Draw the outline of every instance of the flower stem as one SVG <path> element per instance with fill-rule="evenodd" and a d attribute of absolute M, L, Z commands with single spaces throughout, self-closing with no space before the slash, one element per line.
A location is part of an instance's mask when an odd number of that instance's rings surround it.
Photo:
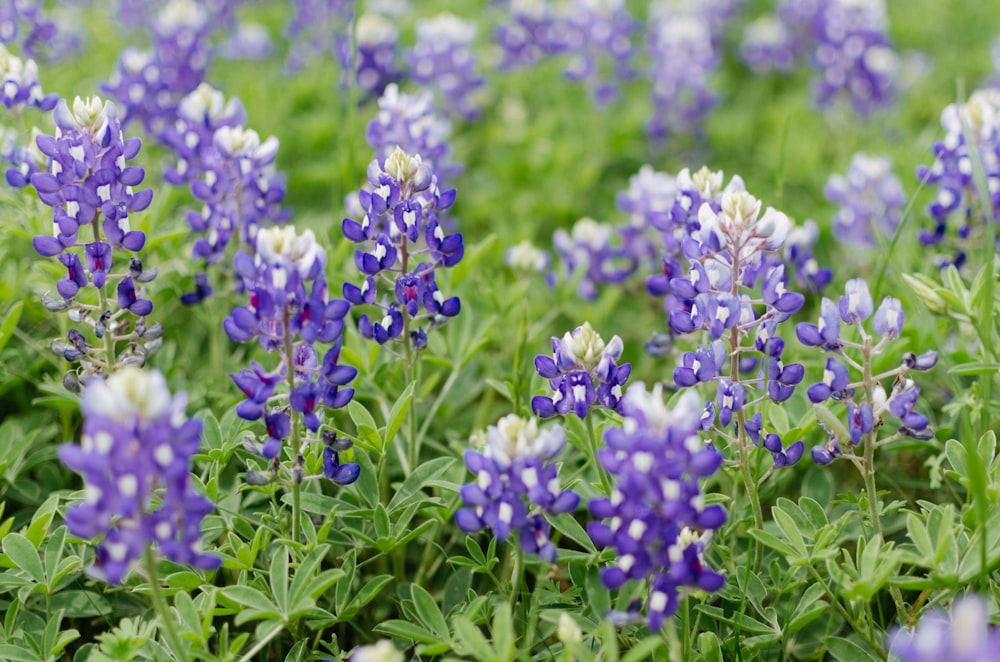
<path fill-rule="evenodd" d="M 290 412 L 291 423 L 290 442 L 293 461 L 293 470 L 291 478 L 292 486 L 292 540 L 298 543 L 300 536 L 301 502 L 300 494 L 301 484 L 299 470 L 299 461 L 301 441 L 299 435 L 299 417 L 293 408 Z M 289 305 L 285 304 L 283 312 L 283 329 L 285 360 L 289 393 L 290 398 L 296 386 L 295 379 L 294 346 L 292 340 Z"/>
<path fill-rule="evenodd" d="M 523 565 L 523 551 L 518 543 L 510 543 L 510 554 L 512 562 L 511 579 L 511 587 L 509 599 L 512 611 L 516 605 L 517 600 L 520 595 L 523 581 L 524 570 Z"/>
<path fill-rule="evenodd" d="M 151 592 L 154 609 L 162 626 L 163 632 L 171 649 L 179 662 L 188 662 L 187 650 L 174 627 L 174 618 L 168 611 L 168 606 L 157 576 L 155 557 L 151 547 L 147 546 L 145 552 L 145 564 L 149 582 L 151 587 Z"/>
<path fill-rule="evenodd" d="M 598 457 L 599 444 L 594 426 L 590 414 L 584 418 L 586 425 L 589 449 L 592 463 L 595 467 L 600 479 L 603 490 L 606 495 L 610 496 L 612 492 L 612 487 L 609 479 Z"/>
<path fill-rule="evenodd" d="M 259 651 L 284 630 L 284 624 L 278 624 L 255 644 L 250 650 L 240 658 L 239 662 L 250 662 Z"/>

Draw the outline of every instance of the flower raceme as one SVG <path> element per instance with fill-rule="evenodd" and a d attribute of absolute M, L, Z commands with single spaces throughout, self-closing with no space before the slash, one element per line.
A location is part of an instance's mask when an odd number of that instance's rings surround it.
<path fill-rule="evenodd" d="M 572 411 L 581 419 L 585 418 L 590 407 L 598 406 L 613 410 L 618 410 L 623 387 L 631 371 L 631 364 L 617 365 L 623 350 L 622 340 L 616 335 L 607 344 L 587 321 L 572 332 L 568 332 L 561 338 L 551 338 L 553 356 L 539 355 L 535 357 L 535 366 L 539 375 L 548 380 L 554 392 L 552 396 L 534 396 L 531 404 L 533 412 L 542 418 L 567 414 Z"/>
<path fill-rule="evenodd" d="M 185 418 L 185 395 L 172 396 L 161 373 L 128 367 L 103 379 L 90 379 L 81 394 L 81 408 L 84 419 L 81 445 L 67 444 L 59 448 L 59 457 L 65 465 L 85 478 L 84 502 L 71 506 L 65 518 L 71 534 L 88 539 L 98 539 L 95 564 L 88 572 L 113 584 L 122 582 L 133 562 L 143 555 L 147 546 L 152 545 L 166 558 L 207 571 L 219 567 L 221 558 L 201 551 L 201 519 L 212 510 L 212 502 L 194 490 L 191 477 L 191 461 L 199 447 L 202 425 L 199 420 Z"/>
<path fill-rule="evenodd" d="M 522 549 L 552 563 L 556 560 L 557 548 L 549 538 L 550 528 L 544 514 L 554 515 L 575 510 L 579 502 L 579 495 L 569 490 L 561 490 L 556 465 L 549 463 L 565 446 L 565 433 L 561 427 L 555 426 L 540 430 L 535 419 L 523 419 L 513 414 L 504 417 L 487 430 L 481 451 L 470 449 L 464 453 L 467 469 L 476 475 L 476 482 L 464 484 L 460 491 L 465 506 L 456 512 L 455 521 L 462 530 L 472 534 L 488 526 L 499 540 L 505 540 L 516 531 Z"/>
<path fill-rule="evenodd" d="M 698 481 L 712 475 L 722 464 L 722 456 L 700 438 L 700 400 L 694 392 L 685 392 L 672 410 L 665 406 L 660 384 L 649 391 L 639 382 L 629 388 L 622 401 L 623 426 L 609 430 L 605 435 L 606 448 L 598 452 L 603 468 L 615 479 L 611 496 L 590 500 L 589 511 L 597 519 L 589 524 L 588 531 L 596 545 L 615 548 L 618 560 L 601 572 L 601 580 L 608 588 L 617 589 L 630 580 L 650 582 L 645 619 L 652 631 L 658 630 L 664 620 L 675 612 L 679 603 L 679 590 L 688 587 L 717 592 L 725 582 L 724 577 L 707 566 L 704 553 L 713 531 L 722 526 L 728 516 L 722 505 L 706 505 Z"/>
<path fill-rule="evenodd" d="M 357 374 L 356 368 L 339 364 L 344 319 L 350 309 L 347 301 L 329 298 L 325 276 L 326 254 L 309 229 L 300 234 L 291 226 L 275 226 L 260 230 L 257 236 L 255 256 L 239 253 L 234 265 L 249 296 L 248 305 L 234 309 L 222 325 L 231 339 L 245 343 L 256 338 L 264 349 L 281 355 L 278 367 L 269 371 L 257 364 L 230 376 L 247 398 L 237 409 L 238 415 L 247 420 L 264 419 L 268 436 L 262 444 L 249 443 L 250 450 L 270 460 L 278 457 L 285 439 L 298 438 L 289 409 L 311 434 L 318 434 L 322 423 L 322 407 L 337 408 L 345 406 L 353 397 L 354 389 L 345 387 Z M 339 465 L 338 449 L 327 444 L 333 451 L 328 477 L 341 482 L 354 482 L 357 465 Z M 276 388 L 282 383 L 288 384 L 288 393 L 276 396 Z M 317 343 L 329 344 L 328 349 L 322 353 L 316 348 Z M 275 406 L 286 398 L 287 406 Z M 294 448 L 297 463 L 299 449 Z"/>

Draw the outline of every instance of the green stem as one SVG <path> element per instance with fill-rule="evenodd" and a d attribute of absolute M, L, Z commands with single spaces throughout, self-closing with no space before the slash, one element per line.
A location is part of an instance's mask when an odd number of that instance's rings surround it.
<path fill-rule="evenodd" d="M 609 479 L 605 471 L 598 458 L 598 454 L 599 444 L 593 423 L 592 414 L 585 417 L 589 450 L 591 455 L 590 459 L 599 476 L 603 490 L 606 495 L 610 496 L 612 492 L 612 487 Z"/>
<path fill-rule="evenodd" d="M 416 385 L 419 378 L 418 362 L 417 357 L 413 355 L 411 363 L 409 356 L 406 368 L 406 382 L 404 389 L 412 383 L 413 388 L 407 412 L 408 440 L 408 464 L 411 472 L 415 470 L 419 461 L 422 436 L 418 430 L 416 407 L 417 396 Z M 410 344 L 407 340 L 407 347 L 409 350 Z"/>
<path fill-rule="evenodd" d="M 292 452 L 293 471 L 291 476 L 292 488 L 292 540 L 296 542 L 300 541 L 301 495 L 301 480 L 299 459 L 301 451 L 301 440 L 299 436 L 299 415 L 292 409 L 290 413 L 291 421 L 290 444 Z M 290 313 L 288 305 L 284 305 L 283 314 L 283 330 L 285 359 L 289 397 L 293 393 L 296 385 L 295 380 L 294 347 L 292 340 L 292 331 L 290 325 Z"/>
<path fill-rule="evenodd" d="M 511 581 L 511 588 L 509 597 L 509 601 L 513 613 L 517 600 L 521 593 L 524 573 L 523 562 L 523 551 L 518 543 L 510 543 L 510 555 L 512 560 Z"/>
<path fill-rule="evenodd" d="M 871 630 L 870 623 L 868 628 L 859 627 L 857 623 L 812 564 L 810 562 L 807 566 L 814 579 L 824 590 L 833 606 L 858 635 L 863 640 L 867 643 L 884 658 L 885 652 L 880 642 Z"/>
<path fill-rule="evenodd" d="M 254 657 L 258 653 L 273 639 L 284 630 L 284 624 L 278 624 L 262 638 L 240 658 L 238 662 L 250 662 Z"/>
<path fill-rule="evenodd" d="M 154 609 L 158 617 L 168 644 L 179 662 L 186 662 L 190 659 L 187 654 L 187 650 L 174 627 L 174 616 L 169 613 L 167 603 L 158 578 L 154 553 L 151 547 L 147 546 L 145 552 L 145 564 L 149 582 L 151 587 L 151 592 Z"/>

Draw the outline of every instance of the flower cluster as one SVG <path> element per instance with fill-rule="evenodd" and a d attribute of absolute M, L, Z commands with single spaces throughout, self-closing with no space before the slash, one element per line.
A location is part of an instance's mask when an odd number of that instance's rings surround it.
<path fill-rule="evenodd" d="M 451 13 L 444 13 L 430 19 L 418 21 L 416 27 L 416 43 L 408 55 L 411 77 L 417 84 L 437 91 L 442 109 L 449 117 L 462 117 L 469 120 L 477 118 L 480 111 L 474 99 L 474 92 L 483 85 L 484 80 L 476 71 L 476 60 L 471 48 L 477 30 L 475 23 L 461 19 Z"/>
<path fill-rule="evenodd" d="M 55 106 L 58 98 L 56 94 L 45 95 L 39 82 L 37 65 L 33 59 L 24 60 L 10 53 L 7 48 L 0 44 L 0 102 L 8 109 L 19 109 L 29 105 L 44 111 L 51 111 Z"/>
<path fill-rule="evenodd" d="M 552 3 L 547 0 L 511 0 L 508 6 L 509 18 L 495 30 L 495 38 L 503 53 L 499 68 L 503 70 L 532 65 L 544 57 L 553 55 L 566 48 L 559 35 L 563 32 L 561 19 Z"/>
<path fill-rule="evenodd" d="M 777 15 L 767 14 L 750 22 L 746 25 L 740 48 L 740 55 L 753 72 L 759 74 L 775 71 L 786 72 L 793 70 L 797 63 L 797 56 L 791 35 L 785 23 L 781 21 Z"/>
<path fill-rule="evenodd" d="M 984 89 L 975 91 L 965 103 L 950 104 L 942 113 L 940 121 L 946 137 L 933 145 L 934 161 L 931 166 L 921 166 L 916 173 L 921 183 L 936 186 L 938 191 L 926 211 L 934 223 L 933 231 L 920 231 L 919 239 L 925 246 L 944 244 L 949 232 L 949 224 L 958 244 L 952 257 L 941 261 L 961 267 L 965 262 L 968 243 L 978 218 L 991 223 L 1000 218 L 1000 118 L 1000 89 Z M 986 191 L 980 191 L 975 182 L 974 172 L 980 167 L 985 177 Z M 973 154 L 977 154 L 979 163 L 974 165 Z"/>
<path fill-rule="evenodd" d="M 43 257 L 56 257 L 66 270 L 55 286 L 62 300 L 43 296 L 43 303 L 50 311 L 68 311 L 72 320 L 92 326 L 96 338 L 104 340 L 104 348 L 92 348 L 78 331 L 68 337 L 70 347 L 58 340 L 52 347 L 70 361 L 82 361 L 82 376 L 114 370 L 117 361 L 142 364 L 147 354 L 159 345 L 159 327 L 147 327 L 144 318 L 152 312 L 152 303 L 144 297 L 143 284 L 156 277 L 156 269 L 146 270 L 136 255 L 125 257 L 126 267 L 115 274 L 112 270 L 117 252 L 136 253 L 145 246 L 145 233 L 130 228 L 129 214 L 144 210 L 152 201 L 152 190 L 132 191 L 144 178 L 143 168 L 124 165 L 140 152 L 139 138 L 124 139 L 114 104 L 95 97 L 85 100 L 76 97 L 72 109 L 61 99 L 53 112 L 56 136 L 37 136 L 37 148 L 49 161 L 48 172 L 38 170 L 29 177 L 42 202 L 53 208 L 53 234 L 36 236 L 32 246 Z M 98 291 L 96 303 L 78 295 L 91 285 Z M 112 310 L 105 291 L 114 287 L 119 310 Z M 128 343 L 129 351 L 121 357 L 115 357 L 118 343 Z M 8 171 L 8 181 L 24 176 Z M 128 318 L 127 313 L 140 318 L 133 325 Z M 81 231 L 90 235 L 90 241 L 80 235 Z"/>
<path fill-rule="evenodd" d="M 299 235 L 292 226 L 263 228 L 257 235 L 255 256 L 239 252 L 233 264 L 249 296 L 248 305 L 234 309 L 223 325 L 228 336 L 239 343 L 257 339 L 265 350 L 280 354 L 278 367 L 269 371 L 256 363 L 230 377 L 247 398 L 237 408 L 238 415 L 247 420 L 264 419 L 268 435 L 263 442 L 245 441 L 246 448 L 273 462 L 271 468 L 275 478 L 280 468 L 280 452 L 287 439 L 291 438 L 291 454 L 294 464 L 289 473 L 297 483 L 302 481 L 301 438 L 297 418 L 311 435 L 319 435 L 323 419 L 323 408 L 341 408 L 352 399 L 355 390 L 345 386 L 356 377 L 357 369 L 339 363 L 344 318 L 349 311 L 349 303 L 339 299 L 329 299 L 325 275 L 326 255 L 309 229 Z M 338 453 L 346 449 L 341 439 L 327 435 L 320 437 L 306 437 L 305 441 L 324 442 L 325 475 L 341 484 L 353 483 L 360 469 L 357 464 L 340 464 Z M 287 385 L 287 393 L 280 394 L 276 391 L 281 383 Z M 316 343 L 330 345 L 324 353 L 317 349 Z M 252 473 L 247 479 L 258 479 Z"/>
<path fill-rule="evenodd" d="M 638 24 L 629 12 L 624 0 L 572 0 L 563 19 L 565 34 L 562 49 L 571 56 L 565 74 L 568 79 L 584 82 L 590 91 L 595 104 L 602 107 L 612 101 L 617 95 L 617 82 L 632 79 L 635 74 L 632 63 L 635 50 L 631 42 L 632 34 L 638 29 Z"/>
<path fill-rule="evenodd" d="M 84 501 L 67 509 L 66 523 L 71 534 L 86 539 L 100 538 L 90 573 L 113 584 L 122 582 L 134 561 L 143 555 L 148 545 L 154 545 L 165 558 L 204 570 L 217 569 L 222 559 L 201 551 L 201 519 L 212 510 L 212 502 L 195 491 L 191 475 L 191 462 L 199 447 L 202 425 L 199 420 L 185 418 L 185 396 L 172 396 L 161 373 L 128 367 L 103 379 L 92 379 L 81 395 L 81 408 L 84 418 L 81 445 L 67 444 L 60 447 L 58 456 L 67 467 L 85 477 Z"/>
<path fill-rule="evenodd" d="M 374 305 L 382 312 L 375 320 L 363 313 L 359 320 L 359 329 L 363 336 L 382 344 L 401 337 L 409 355 L 410 350 L 423 348 L 427 341 L 425 328 L 411 329 L 411 322 L 427 320 L 432 328 L 457 315 L 461 307 L 458 297 L 446 298 L 438 287 L 435 274 L 439 268 L 450 268 L 459 263 L 464 255 L 464 245 L 461 233 L 446 234 L 439 213 L 452 207 L 456 194 L 454 189 L 441 191 L 436 177 L 423 162 L 421 156 L 408 154 L 398 147 L 385 159 L 374 159 L 368 167 L 368 186 L 359 191 L 357 201 L 363 216 L 360 222 L 346 217 L 342 224 L 343 233 L 350 241 L 364 245 L 355 251 L 355 264 L 365 279 L 360 287 L 346 282 L 343 291 L 345 299 L 356 305 Z M 379 281 L 391 287 L 394 299 L 389 302 L 378 296 Z"/>
<path fill-rule="evenodd" d="M 868 115 L 877 110 L 888 108 L 895 100 L 899 59 L 888 38 L 886 9 L 882 0 L 835 0 L 824 4 L 818 13 L 815 31 L 816 46 L 812 58 L 813 64 L 820 72 L 814 83 L 815 102 L 821 107 L 829 107 L 837 97 L 846 95 L 854 111 L 860 115 Z"/>
<path fill-rule="evenodd" d="M 717 592 L 726 580 L 706 564 L 704 553 L 713 531 L 722 526 L 728 516 L 721 505 L 706 505 L 698 482 L 712 474 L 722 465 L 722 456 L 700 438 L 699 403 L 697 396 L 689 392 L 684 394 L 673 409 L 666 408 L 659 384 L 650 393 L 640 382 L 630 387 L 623 400 L 624 425 L 605 432 L 606 448 L 598 452 L 601 464 L 614 478 L 615 486 L 610 496 L 590 500 L 589 511 L 598 520 L 588 524 L 588 532 L 596 545 L 615 548 L 617 555 L 615 563 L 601 571 L 601 580 L 607 588 L 616 589 L 629 580 L 649 581 L 650 589 L 646 605 L 646 621 L 651 631 L 657 631 L 665 619 L 675 612 L 679 603 L 679 590 L 685 587 Z"/>
<path fill-rule="evenodd" d="M 397 63 L 398 30 L 392 22 L 379 14 L 365 13 L 358 18 L 355 28 L 355 35 L 357 43 L 356 81 L 364 96 L 378 97 L 383 94 L 387 85 L 402 79 L 402 74 Z"/>
<path fill-rule="evenodd" d="M 488 526 L 499 540 L 505 540 L 513 533 L 518 533 L 519 544 L 525 552 L 536 554 L 549 563 L 556 562 L 557 550 L 549 538 L 550 529 L 545 514 L 555 515 L 576 510 L 580 496 L 573 491 L 561 489 L 556 464 L 549 463 L 565 446 L 565 432 L 558 425 L 541 431 L 534 419 L 524 419 L 512 414 L 500 419 L 496 426 L 490 426 L 485 436 L 482 452 L 470 449 L 464 455 L 466 466 L 476 477 L 476 482 L 464 484 L 460 491 L 465 506 L 456 512 L 455 521 L 462 530 L 472 534 Z"/>
<path fill-rule="evenodd" d="M 1000 652 L 1000 630 L 991 624 L 986 604 L 980 597 L 966 596 L 955 601 L 947 615 L 936 609 L 925 614 L 913 630 L 897 628 L 888 635 L 888 652 L 902 662 L 931 662 L 941 660 L 952 660 L 956 662 L 988 662 L 995 659 Z"/>
<path fill-rule="evenodd" d="M 331 53 L 345 71 L 350 69 L 352 33 L 356 3 L 352 0 L 295 0 L 294 5 L 294 14 L 286 29 L 287 42 L 292 46 L 286 61 L 286 66 L 293 71 L 299 71 L 310 58 L 321 58 Z"/>
<path fill-rule="evenodd" d="M 178 166 L 166 174 L 169 181 L 178 183 L 189 179 L 191 193 L 203 206 L 187 213 L 187 222 L 197 237 L 192 248 L 192 258 L 201 261 L 205 267 L 227 261 L 234 237 L 237 245 L 253 247 L 257 234 L 262 227 L 287 221 L 291 214 L 281 206 L 286 190 L 283 179 L 273 166 L 279 145 L 275 137 L 262 141 L 256 131 L 243 127 L 243 108 L 236 99 L 224 104 L 223 95 L 207 86 L 201 86 L 179 104 L 181 115 L 173 131 L 164 133 L 177 148 Z M 195 277 L 196 289 L 181 296 L 185 304 L 197 304 L 213 293 L 208 276 L 204 271 Z"/>
<path fill-rule="evenodd" d="M 651 82 L 653 114 L 647 125 L 647 133 L 655 140 L 663 140 L 671 136 L 700 132 L 702 121 L 715 102 L 715 95 L 710 86 L 710 78 L 718 67 L 721 59 L 713 38 L 709 17 L 704 11 L 672 11 L 662 10 L 654 14 L 648 39 L 649 66 L 648 75 Z"/>
<path fill-rule="evenodd" d="M 844 294 L 836 305 L 829 299 L 823 297 L 818 324 L 799 323 L 795 333 L 802 344 L 820 348 L 832 354 L 827 360 L 822 381 L 809 386 L 806 394 L 813 403 L 820 404 L 829 399 L 846 402 L 847 427 L 819 416 L 819 421 L 831 435 L 826 444 L 813 448 L 812 455 L 817 464 L 828 464 L 846 449 L 873 442 L 886 414 L 899 420 L 900 424 L 895 435 L 879 441 L 878 446 L 903 436 L 929 440 L 934 435 L 926 416 L 913 410 L 921 388 L 906 376 L 909 370 L 923 371 L 932 368 L 937 363 L 937 353 L 931 350 L 920 355 L 905 353 L 899 367 L 877 374 L 872 374 L 872 358 L 881 354 L 890 342 L 900 337 L 905 316 L 899 299 L 886 296 L 876 310 L 866 283 L 861 278 L 847 281 Z M 860 343 L 841 337 L 841 323 L 858 328 Z M 887 394 L 880 381 L 893 377 L 891 391 Z M 874 336 L 867 332 L 862 323 L 870 318 Z M 845 350 L 860 354 L 860 360 L 853 359 Z M 851 380 L 851 369 L 860 374 L 857 380 Z"/>
<path fill-rule="evenodd" d="M 548 380 L 553 392 L 553 396 L 534 396 L 531 405 L 534 413 L 543 418 L 567 414 L 572 411 L 582 420 L 593 405 L 617 411 L 621 402 L 622 388 L 631 373 L 631 364 L 616 365 L 624 349 L 621 339 L 616 335 L 607 344 L 587 321 L 586 322 L 571 333 L 567 332 L 562 338 L 551 337 L 553 356 L 537 355 L 534 364 L 539 375 Z"/>
<path fill-rule="evenodd" d="M 721 172 L 713 174 L 704 169 L 694 175 L 695 188 L 688 193 L 684 206 L 671 220 L 680 228 L 680 253 L 688 264 L 686 272 L 677 256 L 664 252 L 664 272 L 646 280 L 650 294 L 664 297 L 670 332 L 680 335 L 703 331 L 709 338 L 693 352 L 686 352 L 674 372 L 674 382 L 682 388 L 713 382 L 718 386 L 715 401 L 707 401 L 701 423 L 706 429 L 717 421 L 719 433 L 731 439 L 724 431 L 736 419 L 741 439 L 766 440 L 766 447 L 775 455 L 776 467 L 795 457 L 783 450 L 775 434 L 749 428 L 751 417 L 744 412 L 765 397 L 780 403 L 789 399 L 804 376 L 803 365 L 783 363 L 784 341 L 777 333 L 780 325 L 803 306 L 804 296 L 787 290 L 786 268 L 779 257 L 792 227 L 788 217 L 770 207 L 761 215 L 761 202 L 743 189 L 741 180 L 734 180 L 724 191 L 716 206 L 712 201 L 722 182 Z M 757 368 L 756 376 L 748 379 L 741 375 Z M 762 393 L 756 400 L 749 387 L 754 387 Z M 694 208 L 697 212 L 697 224 L 692 224 Z"/>
<path fill-rule="evenodd" d="M 192 0 L 171 0 L 159 12 L 153 22 L 153 49 L 148 52 L 130 48 L 123 51 L 108 82 L 102 85 L 102 91 L 114 96 L 123 109 L 123 121 L 140 120 L 151 135 L 159 135 L 165 128 L 175 123 L 179 101 L 198 87 L 204 79 L 209 60 L 209 35 L 219 19 L 202 3 L 197 3 Z"/>
<path fill-rule="evenodd" d="M 24 53 L 33 58 L 49 53 L 59 36 L 56 24 L 45 12 L 44 3 L 21 0 L 3 0 L 0 4 L 0 43 L 8 45 L 17 43 Z"/>
<path fill-rule="evenodd" d="M 553 235 L 554 250 L 559 258 L 567 281 L 572 281 L 578 278 L 577 294 L 582 298 L 591 299 L 596 297 L 598 286 L 604 284 L 621 283 L 637 270 L 639 262 L 631 253 L 628 248 L 613 243 L 615 228 L 609 224 L 596 222 L 588 216 L 577 221 L 569 233 L 560 227 Z M 554 282 L 557 278 L 554 273 L 549 279 Z"/>
<path fill-rule="evenodd" d="M 892 161 L 887 157 L 874 157 L 860 152 L 853 156 L 846 175 L 835 174 L 830 177 L 824 188 L 824 194 L 828 201 L 840 206 L 834 217 L 833 232 L 839 241 L 864 246 L 876 245 L 875 229 L 890 238 L 895 232 L 901 219 L 905 196 L 901 183 L 892 171 Z"/>
<path fill-rule="evenodd" d="M 396 83 L 390 83 L 378 101 L 379 110 L 367 126 L 366 140 L 375 151 L 377 160 L 384 161 L 398 147 L 408 154 L 419 154 L 423 163 L 437 178 L 439 186 L 443 185 L 445 178 L 457 174 L 457 166 L 449 162 L 451 150 L 448 141 L 451 135 L 451 123 L 436 113 L 433 95 L 430 90 L 425 89 L 415 94 L 401 93 Z"/>

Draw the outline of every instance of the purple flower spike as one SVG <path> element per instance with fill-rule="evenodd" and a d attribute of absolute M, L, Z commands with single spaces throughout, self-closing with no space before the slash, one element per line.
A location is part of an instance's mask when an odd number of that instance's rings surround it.
<path fill-rule="evenodd" d="M 111 583 L 120 583 L 148 546 L 153 544 L 162 555 L 178 563 L 204 570 L 217 569 L 222 559 L 201 551 L 201 520 L 212 510 L 212 502 L 194 491 L 188 478 L 193 456 L 198 452 L 202 427 L 201 422 L 184 416 L 185 396 L 172 396 L 161 373 L 126 367 L 106 378 L 88 380 L 80 399 L 84 419 L 81 445 L 61 445 L 58 455 L 64 464 L 84 477 L 87 488 L 85 501 L 68 509 L 66 521 L 72 535 L 98 539 L 94 565 L 87 572 Z"/>
<path fill-rule="evenodd" d="M 596 546 L 616 548 L 613 566 L 602 569 L 600 579 L 607 588 L 618 588 L 630 580 L 650 582 L 651 589 L 646 603 L 647 621 L 651 627 L 657 627 L 676 610 L 681 587 L 697 587 L 711 592 L 721 589 L 726 580 L 707 566 L 704 553 L 714 530 L 722 526 L 728 517 L 720 505 L 704 506 L 697 480 L 712 475 L 721 465 L 722 457 L 699 438 L 700 426 L 698 397 L 692 392 L 684 393 L 674 409 L 666 409 L 659 384 L 649 393 L 642 384 L 634 384 L 625 395 L 622 404 L 625 425 L 606 432 L 607 451 L 600 455 L 601 463 L 616 482 L 611 496 L 592 499 L 588 506 L 594 519 L 587 528 Z"/>
<path fill-rule="evenodd" d="M 465 452 L 466 467 L 476 475 L 476 482 L 463 485 L 460 491 L 465 507 L 456 512 L 456 524 L 470 534 L 488 526 L 500 541 L 519 531 L 518 540 L 525 552 L 535 554 L 549 562 L 555 562 L 556 549 L 549 539 L 547 522 L 543 515 L 571 512 L 579 504 L 579 496 L 570 490 L 561 490 L 555 464 L 548 464 L 565 446 L 565 434 L 559 426 L 540 431 L 535 420 L 508 415 L 487 430 L 484 451 L 480 453 L 471 449 Z"/>

